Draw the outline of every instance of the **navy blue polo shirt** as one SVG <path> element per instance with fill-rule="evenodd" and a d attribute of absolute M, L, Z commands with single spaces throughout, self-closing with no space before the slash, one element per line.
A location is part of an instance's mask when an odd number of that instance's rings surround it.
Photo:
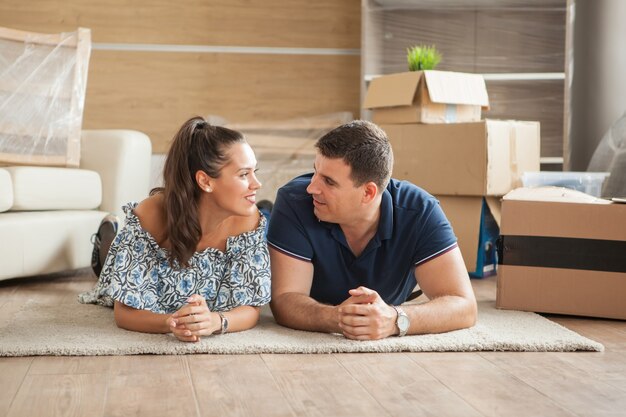
<path fill-rule="evenodd" d="M 392 179 L 382 195 L 381 210 L 377 232 L 359 257 L 354 256 L 339 225 L 318 220 L 314 215 L 312 197 L 305 191 L 313 174 L 307 174 L 295 178 L 279 189 L 271 216 L 267 239 L 272 247 L 290 256 L 314 264 L 314 274 L 310 296 L 319 302 L 334 305 L 339 304 L 350 296 L 348 290 L 363 286 L 376 290 L 386 303 L 396 305 L 403 303 L 416 285 L 413 268 L 456 247 L 457 239 L 437 200 L 422 189 L 408 182 Z"/>

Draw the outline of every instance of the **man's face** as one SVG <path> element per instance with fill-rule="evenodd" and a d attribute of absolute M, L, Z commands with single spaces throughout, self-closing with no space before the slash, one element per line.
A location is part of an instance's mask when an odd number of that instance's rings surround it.
<path fill-rule="evenodd" d="M 363 195 L 362 186 L 356 187 L 350 177 L 351 169 L 341 158 L 331 159 L 317 154 L 314 165 L 315 171 L 310 184 L 307 188 L 307 192 L 313 196 L 314 213 L 319 220 L 340 224 L 346 224 L 354 221 L 355 215 L 360 208 Z"/>

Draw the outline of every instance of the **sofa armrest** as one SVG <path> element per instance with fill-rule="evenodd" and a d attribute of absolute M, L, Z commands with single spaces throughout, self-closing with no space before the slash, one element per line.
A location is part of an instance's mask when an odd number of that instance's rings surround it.
<path fill-rule="evenodd" d="M 123 220 L 124 216 L 121 207 L 129 201 L 140 201 L 147 197 L 149 191 L 150 177 L 151 147 L 150 139 L 143 133 L 131 130 L 103 130 L 83 130 L 81 137 L 81 152 L 80 167 L 98 172 L 102 182 L 102 202 L 100 210 L 115 214 Z"/>

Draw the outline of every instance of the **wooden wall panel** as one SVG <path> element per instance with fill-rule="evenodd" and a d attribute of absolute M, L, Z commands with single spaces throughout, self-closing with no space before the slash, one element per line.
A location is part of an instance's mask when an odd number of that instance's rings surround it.
<path fill-rule="evenodd" d="M 372 52 L 379 56 L 381 61 L 380 68 L 382 73 L 408 72 L 406 53 L 407 48 L 418 44 L 435 45 L 443 55 L 443 59 L 437 69 L 462 72 L 475 72 L 475 12 L 471 11 L 464 13 L 435 9 L 437 10 L 397 10 L 381 12 L 374 12 L 376 23 L 383 26 L 383 41 L 381 50 L 375 51 L 367 50 L 368 55 Z"/>
<path fill-rule="evenodd" d="M 380 49 L 368 50 L 368 60 L 383 61 L 379 64 L 380 72 L 385 73 L 407 71 L 406 48 L 418 44 L 435 45 L 444 56 L 438 69 L 454 71 L 484 73 L 557 72 L 563 72 L 565 59 L 565 8 L 561 10 L 532 11 L 518 10 L 468 10 L 461 13 L 455 10 L 400 10 L 371 13 L 375 26 L 382 26 L 383 42 Z"/>
<path fill-rule="evenodd" d="M 279 47 L 360 48 L 360 0 L 175 0 L 105 0 L 97 2 L 89 0 L 1 0 L 0 5 L 0 25 L 17 29 L 54 33 L 64 31 L 71 31 L 80 26 L 93 29 L 93 42 L 108 43 L 144 43 Z"/>
<path fill-rule="evenodd" d="M 514 72 L 563 72 L 565 63 L 565 9 L 557 10 L 545 10 L 540 13 L 533 11 L 488 10 L 476 14 L 476 72 L 483 73 Z"/>
<path fill-rule="evenodd" d="M 359 110 L 359 92 L 360 56 L 336 56 L 168 53 L 105 51 L 93 51 L 89 76 L 83 128 L 128 128 L 143 131 L 152 138 L 154 153 L 166 151 L 173 134 L 186 119 L 194 115 L 219 115 L 233 122 L 280 119 L 316 115 L 338 111 L 351 111 L 356 116 Z"/>
<path fill-rule="evenodd" d="M 258 120 L 279 120 L 294 117 L 307 117 L 335 111 L 350 111 L 358 115 L 360 64 L 358 55 L 299 55 L 257 54 L 174 52 L 144 52 L 137 49 L 116 51 L 105 45 L 103 49 L 93 49 L 90 63 L 83 128 L 129 128 L 146 132 L 152 139 L 154 152 L 165 152 L 172 135 L 184 120 L 193 115 L 217 114 L 234 122 Z M 0 0 L 0 26 L 44 33 L 73 31 L 80 26 L 92 29 L 92 39 L 95 44 L 111 44 L 115 47 L 131 44 L 173 45 L 307 48 L 360 49 L 360 0 L 105 0 L 98 2 L 87 0 Z"/>

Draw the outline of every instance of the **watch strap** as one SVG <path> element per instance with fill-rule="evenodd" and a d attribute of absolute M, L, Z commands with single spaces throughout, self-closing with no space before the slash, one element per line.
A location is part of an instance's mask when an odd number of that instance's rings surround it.
<path fill-rule="evenodd" d="M 398 327 L 399 332 L 398 336 L 401 337 L 406 335 L 408 330 L 408 325 L 406 329 L 402 330 L 399 324 L 400 317 L 404 317 L 408 320 L 408 316 L 401 307 L 393 305 L 391 306 L 396 310 L 397 314 L 396 323 L 396 327 Z"/>

